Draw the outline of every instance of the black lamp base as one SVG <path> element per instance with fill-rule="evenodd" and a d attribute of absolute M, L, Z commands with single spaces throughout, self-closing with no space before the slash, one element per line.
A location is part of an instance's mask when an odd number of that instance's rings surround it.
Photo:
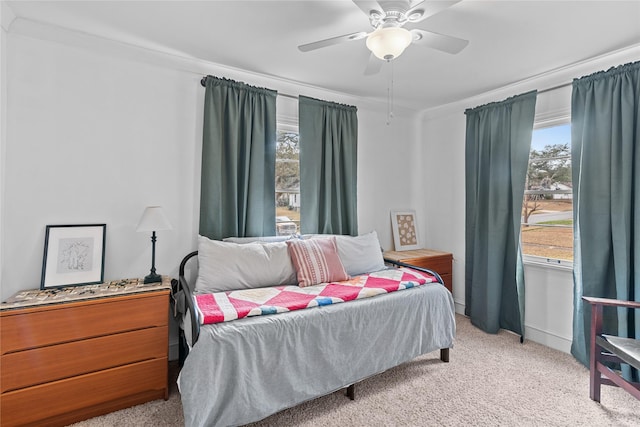
<path fill-rule="evenodd" d="M 152 243 L 152 261 L 150 273 L 149 275 L 145 276 L 143 284 L 162 282 L 162 276 L 156 273 L 155 264 L 155 253 L 156 233 L 154 230 L 151 237 Z"/>
<path fill-rule="evenodd" d="M 162 280 L 162 276 L 154 272 L 144 277 L 144 284 L 154 283 L 161 282 Z"/>

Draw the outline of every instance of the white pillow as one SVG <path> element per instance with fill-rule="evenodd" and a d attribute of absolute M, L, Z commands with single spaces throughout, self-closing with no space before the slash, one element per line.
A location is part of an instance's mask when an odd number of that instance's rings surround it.
<path fill-rule="evenodd" d="M 376 231 L 371 232 L 363 235 L 357 236 L 335 235 L 338 250 L 338 254 L 348 275 L 353 276 L 382 270 L 386 268 L 383 257 L 381 248 Z M 331 235 L 306 235 L 305 238 L 325 238 Z"/>
<path fill-rule="evenodd" d="M 297 284 L 296 272 L 287 251 L 287 246 L 285 242 L 262 243 L 258 242 L 242 244 L 212 240 L 202 236 L 198 236 L 198 259 L 199 269 L 195 287 L 195 292 L 214 292 L 282 285 L 293 285 Z"/>
<path fill-rule="evenodd" d="M 383 257 L 381 248 L 376 231 L 358 236 L 348 236 L 340 235 L 336 236 L 339 256 L 348 274 L 352 276 L 382 270 L 386 268 Z"/>

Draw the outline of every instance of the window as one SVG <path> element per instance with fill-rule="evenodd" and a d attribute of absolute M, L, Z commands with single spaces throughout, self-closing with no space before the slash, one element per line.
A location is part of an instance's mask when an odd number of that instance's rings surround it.
<path fill-rule="evenodd" d="M 571 173 L 571 132 L 569 123 L 554 126 L 534 129 L 526 181 L 522 213 L 521 239 L 523 254 L 528 261 L 548 263 L 571 267 L 573 262 L 573 209 Z"/>
<path fill-rule="evenodd" d="M 299 136 L 297 126 L 278 124 L 276 143 L 276 170 L 275 174 L 276 200 L 276 235 L 288 235 L 300 232 L 300 179 L 299 156 Z"/>

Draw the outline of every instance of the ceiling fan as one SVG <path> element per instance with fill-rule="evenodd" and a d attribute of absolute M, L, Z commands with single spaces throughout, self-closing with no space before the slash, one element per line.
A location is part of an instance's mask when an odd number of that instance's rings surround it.
<path fill-rule="evenodd" d="M 410 0 L 387 1 L 383 0 L 352 0 L 369 18 L 370 23 L 374 30 L 370 32 L 358 32 L 330 38 L 298 46 L 299 51 L 306 52 L 341 43 L 366 38 L 366 45 L 372 51 L 364 74 L 376 74 L 380 69 L 383 62 L 376 59 L 390 61 L 398 57 L 409 44 L 413 43 L 422 45 L 455 55 L 467 46 L 468 40 L 416 28 L 408 30 L 403 25 L 417 23 L 446 9 L 462 0 L 435 1 L 423 0 L 417 2 Z"/>

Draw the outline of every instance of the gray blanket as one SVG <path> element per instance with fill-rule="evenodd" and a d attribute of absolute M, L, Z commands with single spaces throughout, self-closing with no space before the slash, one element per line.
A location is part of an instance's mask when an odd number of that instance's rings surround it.
<path fill-rule="evenodd" d="M 228 322 L 202 326 L 199 338 L 189 353 L 178 379 L 186 426 L 222 426 L 241 425 L 259 420 L 279 411 L 332 392 L 410 360 L 420 355 L 444 348 L 452 348 L 455 335 L 454 299 L 443 285 L 434 283 L 388 294 L 340 304 L 312 308 L 274 315 L 247 318 Z"/>

